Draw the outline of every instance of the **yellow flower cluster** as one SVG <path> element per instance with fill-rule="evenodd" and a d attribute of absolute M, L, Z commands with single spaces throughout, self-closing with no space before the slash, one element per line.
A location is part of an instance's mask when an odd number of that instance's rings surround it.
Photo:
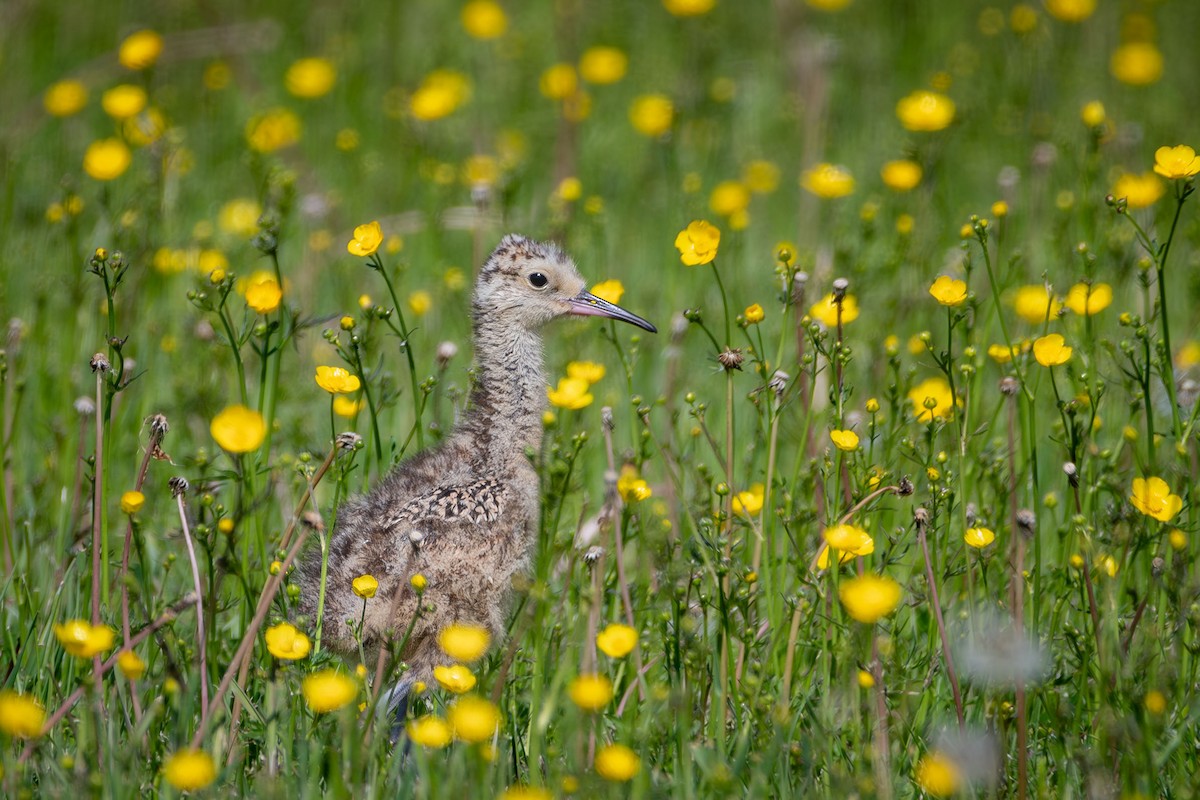
<path fill-rule="evenodd" d="M 301 137 L 302 127 L 299 117 L 286 108 L 277 107 L 255 116 L 246 124 L 245 133 L 247 142 L 251 149 L 264 154 L 269 154 L 296 144 Z"/>
<path fill-rule="evenodd" d="M 90 659 L 112 649 L 115 636 L 114 631 L 106 625 L 93 626 L 84 620 L 74 619 L 54 626 L 54 634 L 66 652 L 75 657 Z"/>
<path fill-rule="evenodd" d="M 489 631 L 484 627 L 468 623 L 454 623 L 443 628 L 438 635 L 438 645 L 445 654 L 456 661 L 470 663 L 478 660 L 487 652 L 491 639 Z"/>
<path fill-rule="evenodd" d="M 306 657 L 311 649 L 311 643 L 308 637 L 289 623 L 284 622 L 267 629 L 264 634 L 265 640 L 269 653 L 276 658 L 284 660 L 297 660 Z"/>
<path fill-rule="evenodd" d="M 638 632 L 630 626 L 618 623 L 614 623 L 607 626 L 597 634 L 596 643 L 599 650 L 611 658 L 622 658 L 629 654 L 636 647 L 638 640 Z"/>

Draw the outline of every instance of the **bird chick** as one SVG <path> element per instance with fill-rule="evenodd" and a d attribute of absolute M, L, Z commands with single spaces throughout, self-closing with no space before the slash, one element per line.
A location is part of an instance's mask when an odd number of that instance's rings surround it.
<path fill-rule="evenodd" d="M 367 603 L 362 633 L 366 651 L 375 653 L 389 635 L 399 639 L 413 626 L 400 657 L 410 666 L 402 684 L 430 680 L 433 667 L 446 661 L 437 644 L 438 633 L 449 624 L 468 624 L 487 628 L 494 643 L 503 636 L 513 576 L 527 570 L 539 525 L 539 480 L 528 454 L 539 452 L 546 395 L 541 328 L 548 322 L 569 314 L 610 317 L 656 332 L 649 322 L 589 293 L 573 262 L 555 245 L 508 234 L 482 267 L 474 287 L 472 314 L 477 375 L 467 411 L 457 428 L 441 443 L 401 463 L 367 495 L 350 501 L 339 510 L 328 554 L 322 645 L 345 654 L 358 653 L 350 621 L 358 621 L 364 606 L 351 590 L 354 578 L 369 573 L 379 581 L 377 596 Z M 315 621 L 322 555 L 315 549 L 306 554 L 299 571 L 302 612 Z M 422 596 L 409 582 L 418 573 L 426 579 Z"/>

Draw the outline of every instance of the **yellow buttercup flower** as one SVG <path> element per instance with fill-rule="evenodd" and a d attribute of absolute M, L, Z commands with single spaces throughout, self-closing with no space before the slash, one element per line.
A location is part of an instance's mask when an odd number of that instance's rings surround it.
<path fill-rule="evenodd" d="M 300 119 L 290 110 L 283 108 L 273 108 L 250 119 L 245 128 L 245 137 L 250 148 L 261 153 L 271 153 L 294 145 L 301 137 L 302 127 Z"/>
<path fill-rule="evenodd" d="M 296 660 L 304 658 L 310 653 L 311 643 L 307 635 L 297 629 L 289 623 L 285 622 L 266 629 L 264 636 L 268 650 L 271 655 L 282 660 Z"/>
<path fill-rule="evenodd" d="M 83 169 L 91 178 L 102 181 L 109 181 L 120 177 L 129 167 L 132 161 L 132 154 L 127 145 L 119 139 L 109 138 L 92 142 L 85 151 L 83 162 Z"/>
<path fill-rule="evenodd" d="M 1064 337 L 1059 334 L 1049 334 L 1034 341 L 1033 346 L 1034 356 L 1038 363 L 1048 367 L 1061 365 L 1067 362 L 1071 357 L 1073 350 L 1070 346 L 1065 345 Z"/>
<path fill-rule="evenodd" d="M 802 173 L 800 183 L 802 188 L 818 197 L 825 199 L 837 199 L 851 194 L 855 187 L 855 182 L 850 172 L 843 167 L 828 163 L 820 163 Z"/>
<path fill-rule="evenodd" d="M 824 529 L 823 536 L 825 543 L 818 555 L 817 568 L 823 570 L 829 567 L 831 549 L 838 551 L 838 564 L 844 564 L 859 556 L 869 555 L 874 552 L 874 540 L 865 530 L 849 524 L 839 524 Z"/>
<path fill-rule="evenodd" d="M 517 784 L 509 787 L 499 796 L 498 800 L 553 800 L 553 795 L 548 789 L 521 784 Z M 564 784 L 568 781 L 564 777 Z M 577 790 L 577 781 L 575 787 Z M 574 793 L 574 789 L 573 791 L 567 793 Z M 565 785 L 564 792 L 566 791 Z"/>
<path fill-rule="evenodd" d="M 1076 23 L 1084 21 L 1093 14 L 1096 8 L 1096 0 L 1043 0 L 1046 9 L 1049 14 L 1063 22 Z"/>
<path fill-rule="evenodd" d="M 112 629 L 103 624 L 94 626 L 83 620 L 75 619 L 54 626 L 54 634 L 66 652 L 73 656 L 88 659 L 112 649 L 115 635 Z"/>
<path fill-rule="evenodd" d="M 372 221 L 355 227 L 353 237 L 347 244 L 347 250 L 352 255 L 366 257 L 375 253 L 383 241 L 382 230 L 379 221 Z"/>
<path fill-rule="evenodd" d="M 1051 295 L 1044 284 L 1037 285 L 1027 285 L 1019 287 L 1014 297 L 1013 303 L 1017 315 L 1032 324 L 1039 325 L 1050 319 L 1056 319 L 1062 306 L 1059 299 Z"/>
<path fill-rule="evenodd" d="M 368 574 L 363 574 L 352 580 L 352 591 L 354 595 L 365 600 L 375 597 L 379 585 L 377 579 Z"/>
<path fill-rule="evenodd" d="M 924 792 L 933 797 L 938 798 L 949 797 L 955 793 L 961 788 L 963 780 L 960 770 L 954 762 L 946 755 L 937 751 L 933 751 L 922 757 L 918 764 L 914 775 L 914 779 Z"/>
<path fill-rule="evenodd" d="M 452 666 L 436 666 L 433 671 L 434 677 L 442 687 L 455 694 L 462 694 L 473 688 L 476 683 L 476 677 L 468 667 L 457 664 Z"/>
<path fill-rule="evenodd" d="M 357 376 L 342 367 L 330 366 L 317 366 L 315 380 L 319 387 L 332 394 L 348 394 L 358 391 L 361 386 L 361 381 Z"/>
<path fill-rule="evenodd" d="M 438 634 L 438 645 L 445 654 L 456 661 L 468 663 L 476 661 L 487 652 L 491 639 L 489 631 L 484 627 L 468 623 L 454 623 L 443 628 Z"/>
<path fill-rule="evenodd" d="M 1148 41 L 1133 41 L 1119 46 L 1113 53 L 1110 60 L 1110 71 L 1113 76 L 1125 84 L 1135 86 L 1145 86 L 1155 83 L 1162 77 L 1164 65 L 1163 55 L 1156 45 Z"/>
<path fill-rule="evenodd" d="M 722 181 L 711 191 L 709 202 L 710 208 L 713 212 L 722 216 L 730 216 L 746 210 L 750 203 L 751 197 L 749 189 L 739 181 Z"/>
<path fill-rule="evenodd" d="M 567 368 L 567 376 L 571 378 L 575 378 L 584 380 L 590 385 L 597 383 L 605 376 L 606 372 L 604 365 L 588 361 L 573 361 L 568 363 Z"/>
<path fill-rule="evenodd" d="M 340 395 L 333 398 L 333 410 L 336 415 L 345 418 L 353 418 L 366 407 L 366 403 L 365 399 L 357 400 Z"/>
<path fill-rule="evenodd" d="M 914 413 L 918 422 L 930 422 L 935 418 L 948 419 L 953 416 L 953 411 L 956 401 L 945 378 L 941 377 L 933 377 L 925 380 L 915 386 L 909 391 L 908 396 L 914 407 Z"/>
<path fill-rule="evenodd" d="M 671 100 L 662 94 L 647 94 L 636 97 L 629 108 L 629 119 L 634 128 L 643 135 L 653 138 L 661 137 L 671 129 L 674 117 L 674 106 Z"/>
<path fill-rule="evenodd" d="M 309 709 L 317 713 L 326 713 L 338 710 L 352 703 L 358 694 L 359 686 L 355 680 L 333 669 L 326 669 L 307 676 L 302 683 L 302 693 Z"/>
<path fill-rule="evenodd" d="M 848 451 L 853 451 L 858 449 L 859 443 L 859 438 L 857 434 L 850 430 L 831 430 L 829 435 L 832 442 L 839 450 Z"/>
<path fill-rule="evenodd" d="M 745 308 L 743 312 L 743 317 L 747 324 L 757 324 L 763 321 L 765 314 L 764 310 L 760 304 L 756 303 Z"/>
<path fill-rule="evenodd" d="M 586 407 L 592 403 L 594 399 L 587 381 L 579 378 L 566 377 L 559 380 L 557 388 L 547 388 L 547 395 L 551 404 L 557 407 L 570 410 L 578 410 Z"/>
<path fill-rule="evenodd" d="M 211 785 L 217 779 L 218 771 L 215 761 L 207 752 L 197 749 L 185 749 L 176 752 L 167 758 L 163 765 L 162 772 L 164 779 L 178 791 L 198 791 Z"/>
<path fill-rule="evenodd" d="M 429 292 L 422 290 L 418 290 L 411 293 L 408 298 L 408 303 L 410 311 L 417 317 L 422 317 L 431 309 L 433 301 Z"/>
<path fill-rule="evenodd" d="M 688 266 L 693 266 L 707 264 L 714 260 L 718 251 L 720 239 L 720 230 L 704 220 L 695 220 L 676 236 L 674 245 L 680 252 L 681 261 Z"/>
<path fill-rule="evenodd" d="M 1135 508 L 1143 514 L 1162 522 L 1168 522 L 1182 510 L 1182 497 L 1171 493 L 1169 485 L 1158 476 L 1147 478 L 1135 478 L 1132 483 L 1130 499 Z"/>
<path fill-rule="evenodd" d="M 1168 704 L 1166 696 L 1160 691 L 1156 690 L 1151 690 L 1144 695 L 1143 702 L 1144 706 L 1149 713 L 1156 715 L 1164 714 L 1167 709 Z"/>
<path fill-rule="evenodd" d="M 282 289 L 274 277 L 265 276 L 252 277 L 245 290 L 245 299 L 248 306 L 259 314 L 267 314 L 276 310 L 280 305 L 282 298 Z"/>
<path fill-rule="evenodd" d="M 995 539 L 995 535 L 993 531 L 987 528 L 970 528 L 965 531 L 964 538 L 965 543 L 974 548 L 981 549 L 991 544 Z"/>
<path fill-rule="evenodd" d="M 440 749 L 446 747 L 452 739 L 452 731 L 450 725 L 441 717 L 431 714 L 427 714 L 408 723 L 407 732 L 411 740 L 420 746 L 429 749 Z"/>
<path fill-rule="evenodd" d="M 1149 207 L 1159 200 L 1165 192 L 1165 187 L 1161 179 L 1152 172 L 1148 171 L 1140 174 L 1128 173 L 1121 175 L 1114 185 L 1112 191 L 1113 196 L 1119 199 L 1125 199 L 1129 208 L 1134 209 Z"/>
<path fill-rule="evenodd" d="M 630 626 L 618 623 L 614 623 L 607 626 L 597 634 L 596 640 L 597 648 L 611 658 L 622 658 L 632 652 L 638 641 L 638 632 Z"/>
<path fill-rule="evenodd" d="M 141 87 L 129 84 L 121 84 L 104 92 L 101 98 L 101 105 L 106 114 L 118 120 L 123 120 L 138 114 L 146 107 L 148 100 L 145 90 Z"/>
<path fill-rule="evenodd" d="M 434 121 L 448 116 L 465 104 L 469 100 L 471 89 L 470 83 L 466 75 L 453 70 L 441 69 L 432 72 L 425 77 L 420 85 L 413 93 L 409 101 L 409 110 L 413 117 L 423 121 Z"/>
<path fill-rule="evenodd" d="M 960 306 L 967 300 L 968 294 L 967 284 L 963 281 L 943 275 L 938 277 L 929 288 L 929 294 L 942 305 L 952 307 Z"/>
<path fill-rule="evenodd" d="M 1086 126 L 1090 128 L 1098 128 L 1104 125 L 1107 119 L 1106 114 L 1106 109 L 1101 101 L 1096 100 L 1087 102 L 1082 108 L 1080 114 L 1081 119 Z"/>
<path fill-rule="evenodd" d="M 499 38 L 506 32 L 508 25 L 507 16 L 500 4 L 494 0 L 472 0 L 464 5 L 460 13 L 460 21 L 467 34 L 473 38 L 481 40 L 489 40 Z"/>
<path fill-rule="evenodd" d="M 742 173 L 742 183 L 754 194 L 767 194 L 773 192 L 777 189 L 780 178 L 780 170 L 775 164 L 769 161 L 760 159 L 751 161 L 744 166 Z"/>
<path fill-rule="evenodd" d="M 625 745 L 617 744 L 612 744 L 600 748 L 595 756 L 594 765 L 596 773 L 605 779 L 614 782 L 627 782 L 637 775 L 640 771 L 641 762 L 636 753 Z"/>
<path fill-rule="evenodd" d="M 57 117 L 65 117 L 74 115 L 80 111 L 86 106 L 88 99 L 88 90 L 82 82 L 74 79 L 66 79 L 53 84 L 48 88 L 43 96 L 43 106 L 48 113 Z"/>
<path fill-rule="evenodd" d="M 1090 284 L 1080 283 L 1071 287 L 1064 300 L 1064 305 L 1077 315 L 1088 316 L 1096 314 L 1108 307 L 1111 303 L 1113 298 L 1113 291 L 1110 285 L 1103 283 Z"/>
<path fill-rule="evenodd" d="M 886 186 L 896 192 L 907 192 L 919 185 L 923 175 L 923 171 L 919 163 L 907 159 L 890 161 L 884 164 L 881 170 L 881 177 Z"/>
<path fill-rule="evenodd" d="M 500 712 L 496 705 L 484 698 L 474 695 L 462 695 L 448 708 L 447 717 L 455 738 L 470 743 L 479 743 L 491 740 L 495 735 L 500 723 Z"/>
<path fill-rule="evenodd" d="M 594 712 L 601 710 L 611 701 L 614 693 L 612 683 L 606 676 L 595 674 L 579 675 L 570 683 L 568 691 L 572 701 L 577 706 L 585 711 Z"/>
<path fill-rule="evenodd" d="M 624 52 L 617 48 L 609 46 L 594 46 L 589 48 L 582 54 L 579 64 L 579 74 L 586 82 L 598 85 L 606 85 L 618 82 L 625 76 L 628 64 L 628 58 Z"/>
<path fill-rule="evenodd" d="M 45 720 L 45 709 L 36 699 L 9 689 L 0 690 L 0 730 L 13 738 L 29 739 L 40 736 Z"/>
<path fill-rule="evenodd" d="M 140 511 L 143 506 L 145 501 L 144 493 L 134 490 L 123 492 L 120 501 L 120 505 L 122 512 L 132 515 Z"/>
<path fill-rule="evenodd" d="M 949 126 L 955 118 L 956 106 L 952 100 L 941 93 L 925 90 L 917 90 L 901 99 L 896 105 L 896 115 L 905 129 L 915 132 L 934 132 L 942 130 Z"/>
<path fill-rule="evenodd" d="M 898 606 L 902 597 L 901 586 L 895 581 L 886 577 L 868 573 L 863 575 L 844 580 L 839 586 L 839 598 L 850 616 L 860 622 L 870 624 L 892 613 Z"/>
<path fill-rule="evenodd" d="M 1192 177 L 1200 173 L 1200 159 L 1192 147 L 1183 144 L 1172 147 L 1168 146 L 1160 147 L 1156 150 L 1154 172 L 1168 179 L 1184 179 Z"/>
<path fill-rule="evenodd" d="M 751 516 L 757 515 L 762 509 L 764 504 L 765 488 L 762 483 L 754 483 L 746 490 L 737 493 L 732 499 L 732 509 L 735 514 Z"/>
<path fill-rule="evenodd" d="M 838 311 L 834 296 L 831 292 L 823 297 L 809 309 L 809 316 L 831 329 L 836 327 L 838 323 Z M 851 294 L 846 294 L 842 301 L 841 320 L 842 325 L 852 322 L 858 318 L 859 312 L 856 297 Z"/>
<path fill-rule="evenodd" d="M 305 99 L 314 99 L 328 94 L 335 84 L 337 75 L 335 66 L 328 58 L 311 57 L 300 59 L 292 63 L 285 74 L 285 89 L 294 96 Z"/>
<path fill-rule="evenodd" d="M 257 449 L 266 437 L 266 426 L 262 415 L 256 411 L 240 404 L 235 404 L 226 408 L 213 419 L 210 426 L 210 432 L 214 440 L 225 450 L 232 453 L 246 453 Z"/>
<path fill-rule="evenodd" d="M 238 198 L 225 203 L 218 212 L 218 226 L 223 232 L 249 238 L 258 233 L 258 220 L 262 214 L 262 209 L 258 202 L 249 198 Z"/>
<path fill-rule="evenodd" d="M 145 29 L 136 32 L 125 38 L 119 46 L 118 55 L 118 61 L 126 68 L 132 70 L 140 70 L 148 68 L 156 63 L 163 49 L 163 41 L 161 35 L 152 30 Z"/>
<path fill-rule="evenodd" d="M 582 195 L 582 182 L 576 177 L 571 176 L 563 179 L 559 184 L 555 191 L 555 196 L 565 202 L 576 202 Z"/>
<path fill-rule="evenodd" d="M 124 650 L 118 654 L 117 661 L 117 665 L 123 675 L 130 680 L 138 680 L 142 678 L 146 672 L 147 666 L 146 662 L 141 658 L 133 650 Z"/>
<path fill-rule="evenodd" d="M 645 480 L 641 478 L 634 466 L 630 464 L 625 464 L 622 469 L 617 482 L 617 491 L 626 503 L 640 501 L 649 498 L 652 494 L 651 488 Z"/>

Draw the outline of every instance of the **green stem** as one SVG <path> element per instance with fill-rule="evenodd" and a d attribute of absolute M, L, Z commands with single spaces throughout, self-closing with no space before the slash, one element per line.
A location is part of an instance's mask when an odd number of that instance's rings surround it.
<path fill-rule="evenodd" d="M 410 385 L 411 389 L 418 448 L 424 449 L 423 430 L 421 424 L 422 407 L 420 401 L 415 363 L 410 340 L 410 331 L 406 324 L 401 308 L 392 283 L 386 269 L 376 254 L 372 259 L 378 272 L 382 275 L 391 298 L 396 317 L 399 323 L 399 329 L 398 333 L 402 339 L 402 344 L 407 360 L 410 377 Z"/>

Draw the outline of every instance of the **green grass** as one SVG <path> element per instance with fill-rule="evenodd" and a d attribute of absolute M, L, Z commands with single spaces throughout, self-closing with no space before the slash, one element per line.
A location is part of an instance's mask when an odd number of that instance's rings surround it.
<path fill-rule="evenodd" d="M 1158 146 L 1196 142 L 1199 7 L 1189 3 L 1104 4 L 1082 24 L 1062 23 L 1036 4 L 1033 30 L 1015 33 L 1011 5 L 860 1 L 835 14 L 797 3 L 723 3 L 701 17 L 675 18 L 659 2 L 508 4 L 509 30 L 493 42 L 467 37 L 456 4 L 408 2 L 387 7 L 221 3 L 79 8 L 33 1 L 1 10 L 0 316 L 9 323 L 2 353 L 0 687 L 37 700 L 50 716 L 81 691 L 44 735 L 14 739 L 17 717 L 0 713 L 0 759 L 6 796 L 175 794 L 162 765 L 193 741 L 219 765 L 212 796 L 494 796 L 523 783 L 563 796 L 916 796 L 936 788 L 929 764 L 951 763 L 966 797 L 1197 796 L 1198 508 L 1196 415 L 1200 231 L 1187 180 L 1164 181 L 1157 203 L 1121 214 L 1105 200 L 1122 174 L 1151 171 Z M 517 589 L 509 635 L 472 669 L 503 717 L 495 741 L 393 754 L 385 729 L 356 712 L 403 665 L 370 663 L 354 704 L 326 715 L 310 711 L 300 689 L 304 676 L 328 666 L 354 670 L 322 650 L 290 664 L 272 658 L 253 619 L 261 597 L 266 626 L 289 619 L 316 641 L 316 620 L 298 618 L 294 584 L 269 566 L 316 529 L 295 521 L 318 474 L 310 510 L 331 530 L 339 503 L 448 430 L 470 390 L 469 292 L 473 270 L 506 231 L 560 240 L 590 281 L 621 280 L 624 306 L 658 324 L 657 336 L 595 320 L 559 322 L 546 331 L 552 380 L 578 359 L 606 365 L 590 406 L 548 419 L 540 469 L 544 501 L 534 572 Z M 146 675 L 136 683 L 63 650 L 53 626 L 92 615 L 95 577 L 101 618 L 122 642 L 122 587 Z M 587 86 L 591 113 L 575 123 L 538 90 L 543 70 L 601 43 L 628 54 L 628 74 L 612 85 Z M 1027 321 L 1013 307 L 1018 287 L 1050 284 L 1058 297 L 1085 279 L 1112 286 L 1113 304 L 1096 314 Z M 167 129 L 143 144 L 101 109 L 101 93 L 122 82 L 142 86 Z M 778 186 L 750 197 L 744 228 L 710 209 L 710 192 L 761 159 L 779 169 Z M 854 620 L 838 597 L 858 573 L 882 574 L 902 586 L 900 606 L 873 625 Z M 466 75 L 470 97 L 443 120 L 414 119 L 408 98 L 435 68 Z M 242 401 L 269 420 L 266 441 L 241 456 L 222 451 L 209 431 L 214 416 Z M 953 125 L 938 132 L 906 132 L 894 112 L 902 96 L 936 87 L 957 104 Z M 1164 56 L 1162 77 L 1147 87 L 1122 84 L 1109 69 L 1114 49 L 1131 38 L 1153 41 Z M 312 377 L 317 365 L 340 365 L 363 377 L 372 407 L 340 419 Z M 874 549 L 834 570 L 814 570 L 824 531 L 852 512 Z M 287 108 L 302 125 L 297 143 L 265 154 L 248 147 L 247 124 L 269 108 Z M 290 96 L 283 81 L 289 64 L 308 55 L 329 58 L 338 72 L 332 91 L 313 100 Z M 114 181 L 97 181 L 81 167 L 89 143 L 112 136 L 129 140 L 133 163 Z M 721 228 L 716 267 L 681 265 L 674 237 L 696 218 Z M 647 92 L 669 96 L 676 112 L 668 135 L 647 138 L 629 122 L 630 103 Z M 1129 502 L 1134 478 L 1161 476 L 1183 505 L 1165 524 Z M 844 165 L 856 180 L 850 196 L 823 200 L 801 189 L 799 176 L 820 161 Z M 1051 370 L 1028 352 L 998 364 L 986 350 L 1058 333 L 1074 352 Z M 139 72 L 117 64 L 120 41 L 147 26 L 165 36 L 159 63 Z M 238 281 L 261 269 L 284 280 L 282 307 L 262 316 L 248 309 Z M 648 483 L 649 498 L 615 502 L 600 407 L 611 406 L 613 469 L 627 465 Z M 954 385 L 956 412 L 924 423 L 909 391 L 938 375 Z M 861 313 L 839 330 L 807 316 L 842 276 Z M 571 703 L 570 681 L 593 670 L 612 679 L 616 697 L 595 715 Z M 608 742 L 632 747 L 641 769 L 629 783 L 602 778 L 593 757 Z M 62 119 L 43 109 L 44 90 L 68 77 L 89 87 L 87 106 Z M 155 413 L 169 420 L 160 455 L 145 462 L 145 506 L 130 518 L 119 505 L 143 468 Z M 202 588 L 206 674 L 202 675 L 192 570 L 171 477 L 189 481 L 181 497 Z M 598 628 L 632 620 L 638 649 L 619 660 L 594 652 Z M 357 224 L 382 222 L 381 272 L 345 251 Z M 879 167 L 903 156 L 922 164 L 921 185 L 903 194 L 885 187 Z M 927 293 L 939 274 L 966 280 L 970 298 L 949 311 Z M 222 224 L 222 210 L 240 198 L 267 212 L 245 233 Z M 253 643 L 246 677 L 217 693 L 248 630 Z M 444 714 L 453 696 L 433 686 L 410 712 Z M 730 514 L 733 499 L 762 484 L 762 511 Z M 491 156 L 484 190 L 466 181 L 472 156 Z M 322 472 L 336 432 L 363 436 Z M 962 537 L 973 526 L 994 530 L 995 542 L 976 551 Z M 828 433 L 846 428 L 861 437 L 857 451 L 838 451 Z M 723 371 L 716 357 L 727 345 L 742 349 L 742 370 Z M 1079 110 L 1103 101 L 1107 122 L 1089 131 Z M 580 179 L 577 201 L 555 196 L 565 177 Z M 95 376 L 88 361 L 99 352 L 118 369 Z M 766 311 L 757 326 L 737 319 L 754 302 Z M 415 313 L 412 293 L 428 292 L 428 313 Z M 218 699 L 203 715 L 201 684 Z M 442 341 L 460 352 L 440 363 Z"/>

